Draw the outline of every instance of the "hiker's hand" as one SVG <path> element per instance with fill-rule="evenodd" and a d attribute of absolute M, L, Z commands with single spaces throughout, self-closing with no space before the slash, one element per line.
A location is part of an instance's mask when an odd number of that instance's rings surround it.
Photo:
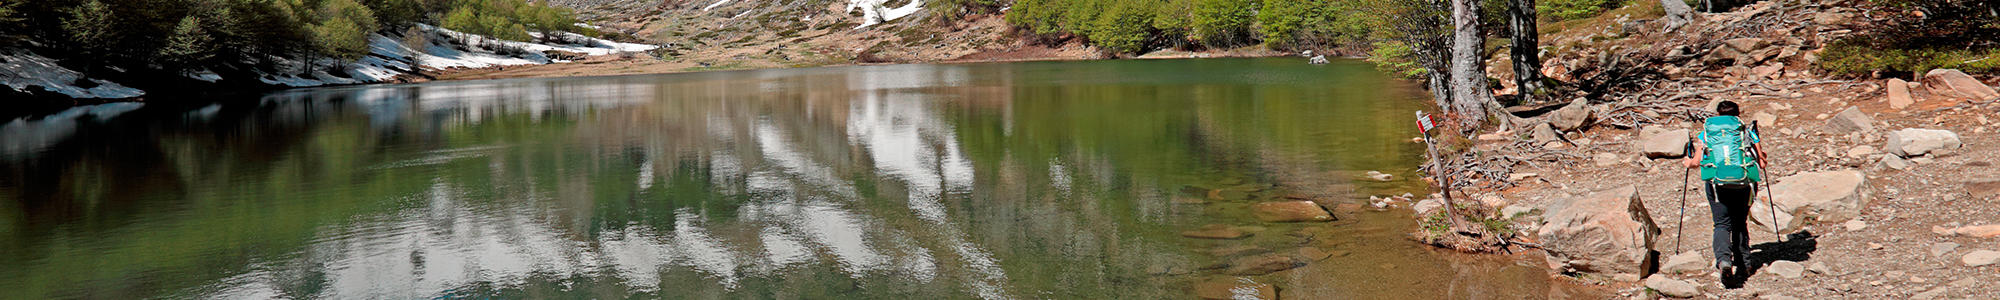
<path fill-rule="evenodd" d="M 1698 162 L 1694 158 L 1691 157 L 1683 159 L 1683 163 L 1684 167 L 1689 168 L 1694 168 L 1698 166 Z"/>

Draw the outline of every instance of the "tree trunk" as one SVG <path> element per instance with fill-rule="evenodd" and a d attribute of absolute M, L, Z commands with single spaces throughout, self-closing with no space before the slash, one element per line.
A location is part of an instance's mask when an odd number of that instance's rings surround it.
<path fill-rule="evenodd" d="M 1510 58 L 1513 64 L 1517 94 L 1520 103 L 1532 102 L 1537 94 L 1544 89 L 1542 77 L 1540 73 L 1541 65 L 1539 58 L 1537 19 L 1534 0 L 1509 0 L 1507 11 L 1509 18 L 1509 32 L 1511 39 Z M 1665 1 L 1681 1 L 1679 0 L 1661 0 Z"/>
<path fill-rule="evenodd" d="M 1488 87 L 1484 70 L 1484 61 L 1482 53 L 1484 38 L 1479 29 L 1478 14 L 1480 10 L 1480 0 L 1452 0 L 1451 20 L 1453 31 L 1450 49 L 1450 82 L 1451 98 L 1448 104 L 1444 105 L 1447 112 L 1457 115 L 1460 123 L 1465 128 L 1476 128 L 1488 119 L 1487 103 L 1493 102 L 1491 91 Z"/>

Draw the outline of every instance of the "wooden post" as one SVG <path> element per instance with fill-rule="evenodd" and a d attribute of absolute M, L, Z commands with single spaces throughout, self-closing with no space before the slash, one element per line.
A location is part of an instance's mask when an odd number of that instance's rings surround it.
<path fill-rule="evenodd" d="M 1451 231 L 1458 232 L 1464 227 L 1455 211 L 1454 202 L 1450 194 L 1451 186 L 1448 175 L 1445 171 L 1445 165 L 1429 133 L 1435 126 L 1435 120 L 1429 115 L 1417 110 L 1416 115 L 1421 135 L 1426 145 L 1428 155 L 1433 165 L 1433 172 L 1438 184 L 1439 189 L 1444 201 L 1443 206 L 1453 227 Z"/>

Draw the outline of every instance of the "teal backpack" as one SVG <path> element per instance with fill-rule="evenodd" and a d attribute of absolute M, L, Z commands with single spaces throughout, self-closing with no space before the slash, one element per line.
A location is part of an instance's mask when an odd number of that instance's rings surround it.
<path fill-rule="evenodd" d="M 1707 151 L 1703 159 L 1702 179 L 1720 186 L 1731 187 L 1746 187 L 1761 181 L 1761 171 L 1755 159 L 1751 155 L 1751 144 L 1756 142 L 1757 138 L 1740 119 L 1734 116 L 1718 116 L 1709 118 L 1704 121 L 1704 130 L 1700 136 L 1700 140 L 1706 147 Z"/>

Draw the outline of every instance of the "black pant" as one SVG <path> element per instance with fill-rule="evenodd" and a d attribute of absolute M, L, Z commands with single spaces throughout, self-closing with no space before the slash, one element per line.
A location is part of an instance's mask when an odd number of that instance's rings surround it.
<path fill-rule="evenodd" d="M 1745 265 L 1749 250 L 1746 218 L 1749 212 L 1749 206 L 1756 189 L 1752 187 L 1737 187 L 1719 186 L 1713 183 L 1709 183 L 1704 186 L 1713 217 L 1714 230 L 1713 237 L 1713 246 L 1718 267 L 1726 265 L 1735 266 Z"/>

